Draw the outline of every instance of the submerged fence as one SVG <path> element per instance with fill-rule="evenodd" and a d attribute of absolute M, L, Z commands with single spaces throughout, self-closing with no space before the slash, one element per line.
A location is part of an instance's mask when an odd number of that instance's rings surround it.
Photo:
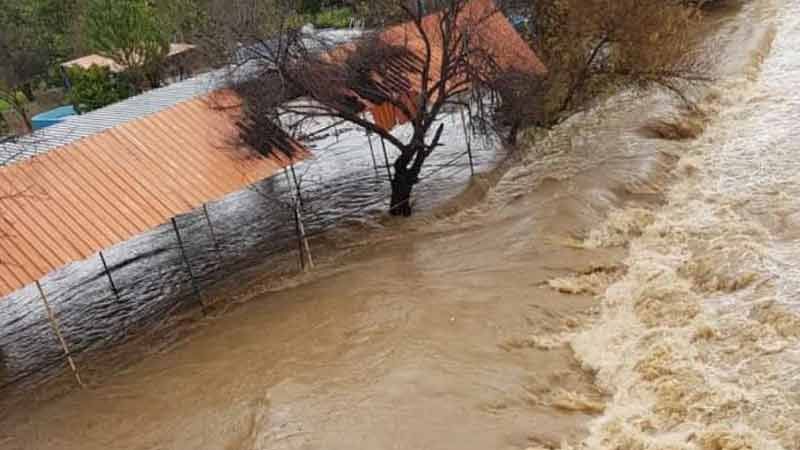
<path fill-rule="evenodd" d="M 3 299 L 0 311 L 0 392 L 24 390 L 66 372 L 73 372 L 77 383 L 91 383 L 103 378 L 103 367 L 114 366 L 114 349 L 126 342 L 147 335 L 168 343 L 175 320 L 186 314 L 203 313 L 211 299 L 205 297 L 218 282 L 257 267 L 260 273 L 284 274 L 314 265 L 312 239 L 343 223 L 366 220 L 387 209 L 393 151 L 373 136 L 366 137 L 356 130 L 339 127 L 331 131 L 336 141 L 332 148 L 317 150 L 318 159 L 300 166 L 185 215 L 177 217 L 158 228 L 101 252 L 96 258 L 72 264 Z M 457 132 L 465 124 L 457 117 L 449 117 L 452 132 L 445 138 L 449 148 L 435 151 L 424 170 L 414 195 L 422 209 L 435 205 L 465 183 L 476 169 L 491 167 L 495 158 L 494 145 L 475 144 L 471 133 Z"/>

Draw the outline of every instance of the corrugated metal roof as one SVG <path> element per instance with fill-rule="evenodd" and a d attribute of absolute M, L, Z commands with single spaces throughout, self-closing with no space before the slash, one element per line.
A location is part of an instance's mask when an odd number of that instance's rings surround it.
<path fill-rule="evenodd" d="M 146 92 L 142 94 L 85 114 L 71 117 L 60 123 L 0 144 L 0 165 L 11 164 L 74 142 L 80 139 L 163 110 L 177 104 L 211 92 L 221 86 L 224 80 L 225 72 L 212 72 Z"/>
<path fill-rule="evenodd" d="M 269 157 L 264 157 L 240 143 L 236 122 L 241 112 L 237 98 L 233 94 L 223 91 L 179 103 L 140 119 L 130 120 L 32 158 L 0 168 L 0 207 L 2 211 L 3 231 L 0 235 L 0 295 L 6 295 L 71 262 L 86 258 L 105 248 L 128 239 L 206 203 L 220 198 L 276 173 L 291 162 L 278 150 Z M 297 159 L 309 154 L 298 143 L 290 142 Z M 114 117 L 118 121 L 130 117 L 122 114 Z M 187 86 L 185 93 L 194 92 Z"/>
<path fill-rule="evenodd" d="M 238 68 L 234 75 L 229 69 L 217 70 L 163 87 L 148 91 L 142 94 L 85 114 L 71 117 L 58 124 L 37 131 L 28 135 L 0 142 L 0 166 L 11 164 L 49 151 L 80 139 L 163 110 L 183 102 L 225 87 L 231 76 L 246 76 L 248 68 Z M 353 29 L 349 30 L 314 30 L 315 42 L 325 42 L 321 48 L 345 43 L 361 35 L 362 30 Z"/>

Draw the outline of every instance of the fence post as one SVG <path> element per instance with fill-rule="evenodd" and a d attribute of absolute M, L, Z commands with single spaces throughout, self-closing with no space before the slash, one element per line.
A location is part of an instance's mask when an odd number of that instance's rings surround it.
<path fill-rule="evenodd" d="M 301 190 L 296 175 L 293 164 L 291 164 L 288 170 L 285 168 L 285 174 L 288 182 L 289 180 L 289 171 L 291 171 L 294 182 L 295 189 L 293 192 L 293 205 L 296 229 L 298 237 L 299 254 L 301 265 L 301 269 L 305 271 L 305 257 L 307 256 L 309 265 L 313 270 L 314 266 L 313 259 L 311 255 L 310 246 L 305 231 L 304 225 L 302 219 L 302 214 L 301 209 L 303 205 L 302 203 Z"/>
<path fill-rule="evenodd" d="M 470 168 L 471 174 L 473 176 L 475 175 L 473 159 L 471 144 L 471 136 L 467 128 L 463 108 L 459 110 L 460 112 L 462 127 L 465 137 Z"/>
<path fill-rule="evenodd" d="M 207 313 L 206 308 L 204 303 L 198 286 L 192 270 L 190 262 L 184 248 L 183 242 L 177 223 L 175 216 L 171 220 L 177 239 L 182 258 L 189 274 L 193 290 L 201 307 L 202 312 L 205 316 Z"/>
<path fill-rule="evenodd" d="M 383 153 L 385 161 L 388 179 L 391 183 L 392 179 L 392 176 L 387 152 L 384 138 L 382 137 L 381 136 L 381 141 Z"/>
<path fill-rule="evenodd" d="M 118 302 L 121 301 L 120 295 L 118 290 L 113 279 L 102 250 L 99 254 L 104 270 L 113 292 Z"/>
<path fill-rule="evenodd" d="M 296 194 L 295 194 L 298 201 L 301 207 L 305 206 L 304 205 L 304 202 L 301 193 L 300 184 L 299 184 L 293 164 L 290 164 L 290 170 L 291 172 Z"/>
<path fill-rule="evenodd" d="M 203 210 L 210 233 L 215 249 L 218 256 L 218 262 L 221 266 L 223 260 L 222 255 L 221 249 L 219 245 L 213 225 L 207 208 L 207 204 L 203 204 Z"/>
<path fill-rule="evenodd" d="M 306 259 L 307 257 L 308 267 L 312 269 L 314 268 L 314 264 L 307 236 L 305 231 L 301 213 L 299 206 L 295 203 L 294 208 L 295 223 L 298 241 L 298 246 L 301 268 L 304 272 L 306 269 Z"/>
<path fill-rule="evenodd" d="M 296 205 L 293 205 L 293 209 L 295 225 L 295 229 L 297 237 L 298 251 L 299 261 L 301 270 L 305 272 L 305 266 L 304 249 L 302 241 L 302 236 L 299 225 L 300 221 Z"/>
<path fill-rule="evenodd" d="M 66 358 L 76 380 L 80 387 L 84 388 L 85 386 L 81 379 L 78 369 L 72 357 L 66 342 L 64 339 L 57 321 L 48 301 L 40 282 L 37 280 L 35 283 L 45 307 L 49 322 L 56 336 L 59 341 Z"/>
<path fill-rule="evenodd" d="M 298 219 L 298 223 L 300 235 L 303 244 L 305 249 L 305 254 L 307 258 L 309 267 L 312 269 L 314 268 L 314 263 L 311 252 L 309 242 L 307 236 L 305 232 L 304 224 L 302 218 L 301 211 L 298 204 L 296 207 L 296 212 Z"/>
<path fill-rule="evenodd" d="M 373 145 L 371 137 L 371 133 L 367 131 L 366 134 L 367 137 L 373 163 L 373 165 L 377 178 L 378 172 L 378 168 Z"/>

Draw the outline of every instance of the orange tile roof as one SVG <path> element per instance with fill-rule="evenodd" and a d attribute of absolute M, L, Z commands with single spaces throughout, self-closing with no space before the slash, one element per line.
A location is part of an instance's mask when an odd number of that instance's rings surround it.
<path fill-rule="evenodd" d="M 0 208 L 4 229 L 0 237 L 0 295 L 6 295 L 69 263 L 86 258 L 103 249 L 126 240 L 206 203 L 220 198 L 276 173 L 291 162 L 279 151 L 266 158 L 240 143 L 236 122 L 240 112 L 237 98 L 229 92 L 219 92 L 181 103 L 167 109 L 82 139 L 25 161 L 0 168 Z M 307 156 L 309 152 L 296 143 L 290 142 L 297 159 Z"/>

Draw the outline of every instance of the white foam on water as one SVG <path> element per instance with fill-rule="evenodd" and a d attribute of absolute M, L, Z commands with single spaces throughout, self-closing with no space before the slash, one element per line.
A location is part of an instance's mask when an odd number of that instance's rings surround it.
<path fill-rule="evenodd" d="M 608 222 L 589 235 L 592 246 L 630 238 L 626 274 L 602 295 L 602 313 L 590 329 L 574 337 L 571 344 L 582 363 L 596 373 L 598 385 L 612 396 L 603 414 L 591 425 L 591 435 L 580 448 L 631 450 L 791 450 L 800 448 L 800 236 L 797 232 L 800 207 L 800 105 L 800 2 L 786 1 L 773 6 L 755 2 L 745 5 L 745 12 L 760 12 L 763 23 L 752 56 L 753 62 L 740 78 L 722 81 L 719 114 L 703 136 L 690 145 L 675 171 L 678 179 L 668 192 L 667 203 L 644 221 L 635 209 L 612 214 Z"/>

